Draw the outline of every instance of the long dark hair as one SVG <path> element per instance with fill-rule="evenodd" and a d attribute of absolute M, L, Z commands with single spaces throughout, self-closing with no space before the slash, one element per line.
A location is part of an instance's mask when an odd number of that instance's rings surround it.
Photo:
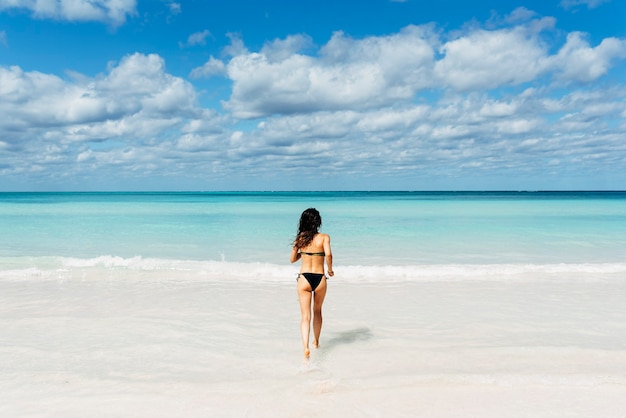
<path fill-rule="evenodd" d="M 294 241 L 294 245 L 298 248 L 303 248 L 309 245 L 318 231 L 322 223 L 321 217 L 318 211 L 314 208 L 308 208 L 301 215 L 298 227 L 298 232 Z"/>

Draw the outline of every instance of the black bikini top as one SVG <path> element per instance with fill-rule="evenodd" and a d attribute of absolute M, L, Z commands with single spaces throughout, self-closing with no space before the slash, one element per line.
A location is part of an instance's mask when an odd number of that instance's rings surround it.
<path fill-rule="evenodd" d="M 325 252 L 302 252 L 302 251 L 299 253 L 304 254 L 311 256 L 325 256 Z"/>

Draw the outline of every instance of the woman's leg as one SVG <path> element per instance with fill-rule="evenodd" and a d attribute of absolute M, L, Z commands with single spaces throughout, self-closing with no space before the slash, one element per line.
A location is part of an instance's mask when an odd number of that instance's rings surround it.
<path fill-rule="evenodd" d="M 313 325 L 314 337 L 313 344 L 314 348 L 318 348 L 323 319 L 322 318 L 322 306 L 325 298 L 327 287 L 326 278 L 323 278 L 319 285 L 316 289 L 314 293 L 313 308 Z"/>
<path fill-rule="evenodd" d="M 306 279 L 302 276 L 298 278 L 297 286 L 297 290 L 301 313 L 301 331 L 304 354 L 304 358 L 308 359 L 310 354 L 309 345 L 311 310 L 312 291 L 310 285 Z"/>

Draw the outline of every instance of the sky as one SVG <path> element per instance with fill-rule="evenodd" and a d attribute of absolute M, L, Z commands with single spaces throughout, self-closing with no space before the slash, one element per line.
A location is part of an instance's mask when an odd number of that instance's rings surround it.
<path fill-rule="evenodd" d="M 314 0 L 0 0 L 0 191 L 89 191 L 356 190 L 626 190 L 626 2 L 621 0 Z"/>

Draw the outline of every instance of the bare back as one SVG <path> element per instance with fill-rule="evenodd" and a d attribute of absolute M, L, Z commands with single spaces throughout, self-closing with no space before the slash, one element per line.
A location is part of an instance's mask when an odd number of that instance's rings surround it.
<path fill-rule="evenodd" d="M 324 274 L 324 263 L 326 262 L 329 271 L 329 275 L 332 275 L 332 255 L 330 243 L 330 238 L 328 234 L 317 233 L 314 237 L 310 244 L 303 248 L 298 248 L 294 246 L 290 260 L 292 263 L 300 259 L 302 260 L 302 263 L 300 272 L 320 273 Z"/>
<path fill-rule="evenodd" d="M 324 243 L 325 234 L 316 234 L 312 241 L 307 247 L 300 249 L 300 253 L 302 258 L 301 272 L 324 273 L 324 262 L 325 258 Z"/>

